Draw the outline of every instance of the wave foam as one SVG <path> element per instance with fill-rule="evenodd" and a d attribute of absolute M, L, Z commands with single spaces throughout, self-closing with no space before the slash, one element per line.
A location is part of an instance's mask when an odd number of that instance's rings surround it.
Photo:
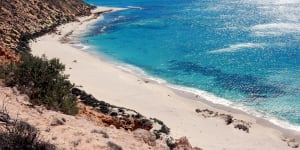
<path fill-rule="evenodd" d="M 244 0 L 244 2 L 249 3 L 261 4 L 268 5 L 278 5 L 293 4 L 299 4 L 299 0 Z"/>
<path fill-rule="evenodd" d="M 278 36 L 286 34 L 296 33 L 300 33 L 300 24 L 298 23 L 271 23 L 267 24 L 262 24 L 256 25 L 252 27 L 251 28 L 251 29 L 257 37 L 258 36 Z"/>
<path fill-rule="evenodd" d="M 108 7 L 98 6 L 90 12 L 94 13 L 103 11 L 112 10 L 113 12 L 117 11 L 120 11 L 128 9 L 129 8 L 125 8 L 113 7 Z"/>
<path fill-rule="evenodd" d="M 137 9 L 141 10 L 144 9 L 144 8 L 136 6 L 127 6 L 127 8 L 132 9 Z"/>
<path fill-rule="evenodd" d="M 240 43 L 242 44 L 229 45 L 229 47 L 228 48 L 224 48 L 210 51 L 207 53 L 218 53 L 231 52 L 235 52 L 241 50 L 245 48 L 261 48 L 266 44 L 259 43 L 261 44 L 253 43 Z"/>
<path fill-rule="evenodd" d="M 103 26 L 102 28 L 101 26 L 100 32 L 103 32 L 101 33 L 105 32 L 106 28 L 107 30 L 107 26 Z"/>
<path fill-rule="evenodd" d="M 200 96 L 206 100 L 207 100 L 216 104 L 221 104 L 227 106 L 232 106 L 233 104 L 233 103 L 225 99 L 215 96 L 212 94 L 208 92 L 200 90 L 193 88 L 186 87 L 175 85 L 170 84 L 170 85 L 167 86 L 169 87 L 176 90 L 183 91 L 188 93 L 192 93 Z"/>
<path fill-rule="evenodd" d="M 78 44 L 72 44 L 73 46 L 74 47 L 81 50 L 86 50 L 90 49 L 90 46 L 85 45 L 81 43 L 76 43 Z"/>
<path fill-rule="evenodd" d="M 118 63 L 114 63 L 117 67 L 118 68 L 124 71 L 135 75 L 145 79 L 153 81 L 159 84 L 163 84 L 167 83 L 166 81 L 160 78 L 156 78 L 149 75 L 144 71 L 143 70 L 139 68 L 128 64 Z"/>

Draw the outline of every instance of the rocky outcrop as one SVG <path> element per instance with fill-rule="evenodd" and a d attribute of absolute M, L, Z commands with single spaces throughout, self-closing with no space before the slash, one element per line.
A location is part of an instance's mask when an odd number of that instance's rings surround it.
<path fill-rule="evenodd" d="M 72 93 L 78 97 L 83 105 L 79 105 L 80 109 L 80 114 L 89 116 L 91 118 L 99 118 L 94 120 L 101 120 L 103 124 L 104 123 L 108 125 L 113 125 L 118 128 L 122 128 L 126 130 L 130 130 L 133 131 L 137 129 L 151 130 L 153 127 L 154 122 L 134 110 L 129 109 L 127 108 L 115 106 L 110 104 L 103 101 L 100 101 L 95 98 L 91 95 L 77 88 L 73 88 Z"/>
<path fill-rule="evenodd" d="M 173 150 L 201 150 L 201 148 L 196 147 L 192 147 L 187 138 L 185 137 L 183 137 L 175 141 Z"/>
<path fill-rule="evenodd" d="M 32 39 L 48 32 L 58 25 L 72 21 L 76 21 L 76 16 L 90 15 L 90 10 L 94 7 L 85 3 L 81 0 L 21 0 L 1 0 L 0 3 L 0 46 L 10 50 L 19 51 L 24 51 L 29 50 L 28 46 L 28 40 Z M 1 53 L 4 58 L 10 59 L 10 57 L 5 54 Z"/>
<path fill-rule="evenodd" d="M 152 122 L 149 120 L 143 117 L 138 119 L 136 118 L 120 116 L 113 116 L 105 114 L 102 113 L 94 109 L 93 107 L 87 106 L 81 103 L 80 105 L 79 103 L 80 113 L 79 111 L 80 116 L 88 118 L 98 124 L 103 124 L 106 126 L 110 126 L 112 125 L 119 129 L 121 128 L 127 130 L 133 131 L 137 129 L 141 129 L 148 130 L 152 129 Z"/>
<path fill-rule="evenodd" d="M 146 130 L 140 129 L 138 129 L 133 132 L 133 133 L 135 137 L 136 138 L 146 143 L 150 146 L 155 146 L 156 144 L 156 136 L 152 133 Z"/>
<path fill-rule="evenodd" d="M 170 150 L 202 150 L 201 148 L 197 147 L 192 147 L 187 138 L 188 137 L 182 137 L 180 138 L 175 140 L 172 138 L 170 138 L 166 141 L 168 146 Z"/>
<path fill-rule="evenodd" d="M 207 109 L 202 109 L 204 110 L 198 109 L 197 109 L 194 111 L 202 116 L 202 117 L 207 118 L 219 118 L 224 120 L 227 126 L 228 125 L 233 125 L 234 128 L 244 131 L 248 134 L 251 127 L 252 124 L 253 123 L 242 120 L 236 119 L 231 115 L 227 114 L 225 114 L 217 112 Z"/>
<path fill-rule="evenodd" d="M 192 147 L 187 138 L 183 137 L 179 139 L 174 140 L 169 134 L 170 130 L 162 121 L 155 118 L 148 118 L 142 115 L 134 110 L 122 107 L 115 106 L 110 104 L 103 101 L 98 100 L 91 95 L 82 90 L 77 88 L 72 88 L 72 94 L 76 95 L 80 100 L 78 104 L 79 110 L 79 116 L 86 118 L 89 120 L 94 122 L 100 126 L 112 127 L 112 126 L 118 129 L 124 129 L 130 132 L 131 131 L 136 139 L 144 143 L 145 143 L 151 147 L 157 146 L 157 141 L 165 141 L 165 143 L 168 147 L 168 149 L 175 150 L 202 150 L 196 147 Z"/>

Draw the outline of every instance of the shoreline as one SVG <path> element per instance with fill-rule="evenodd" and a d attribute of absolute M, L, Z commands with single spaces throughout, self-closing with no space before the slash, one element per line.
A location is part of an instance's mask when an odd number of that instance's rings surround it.
<path fill-rule="evenodd" d="M 289 148 L 286 142 L 282 141 L 281 134 L 290 138 L 294 138 L 299 139 L 299 132 L 297 136 L 289 132 L 271 125 L 271 123 L 267 124 L 256 122 L 263 122 L 256 117 L 239 110 L 218 104 L 214 104 L 204 99 L 199 99 L 195 100 L 195 95 L 190 94 L 172 89 L 163 84 L 152 82 L 145 82 L 145 79 L 120 69 L 101 57 L 94 56 L 90 53 L 74 47 L 74 44 L 67 43 L 63 44 L 59 41 L 63 36 L 72 31 L 75 35 L 85 30 L 89 25 L 103 18 L 99 16 L 97 20 L 82 21 L 89 18 L 85 17 L 78 22 L 75 22 L 64 25 L 58 28 L 62 35 L 49 34 L 38 38 L 36 43 L 30 43 L 32 54 L 40 56 L 45 53 L 48 58 L 57 57 L 60 61 L 66 65 L 66 69 L 65 73 L 70 75 L 70 81 L 83 86 L 84 90 L 89 92 L 99 99 L 102 99 L 115 105 L 122 106 L 133 109 L 149 117 L 153 117 L 158 118 L 165 122 L 171 129 L 172 136 L 176 137 L 187 136 L 193 146 L 199 146 L 205 149 L 218 149 L 222 148 L 235 149 L 248 147 L 251 149 L 269 148 L 274 149 L 275 147 L 279 149 L 285 148 Z M 204 118 L 194 111 L 199 108 L 207 109 L 232 115 L 236 118 L 248 121 L 252 123 L 249 134 L 225 124 L 220 118 Z M 48 45 L 52 45 L 53 49 Z M 217 133 L 219 135 L 211 135 Z M 74 60 L 78 61 L 75 64 Z"/>
<path fill-rule="evenodd" d="M 262 125 L 267 124 L 267 126 L 271 126 L 280 130 L 290 133 L 294 134 L 294 131 L 298 133 L 295 138 L 300 141 L 300 126 L 297 126 L 285 121 L 280 120 L 275 117 L 271 116 L 267 116 L 247 106 L 239 106 L 229 100 L 218 97 L 208 92 L 193 88 L 169 83 L 163 79 L 155 77 L 149 75 L 141 69 L 132 65 L 123 63 L 117 60 L 115 60 L 109 56 L 100 52 L 96 52 L 87 48 L 82 48 L 82 52 L 83 51 L 92 55 L 98 55 L 96 57 L 107 63 L 108 63 L 121 70 L 125 72 L 133 75 L 144 80 L 145 81 L 164 86 L 175 92 L 176 94 L 187 98 L 191 100 L 200 101 L 215 108 L 221 109 L 222 110 L 241 114 L 250 116 L 257 119 Z M 213 101 L 210 99 L 218 99 Z M 206 97 L 202 94 L 205 93 Z"/>

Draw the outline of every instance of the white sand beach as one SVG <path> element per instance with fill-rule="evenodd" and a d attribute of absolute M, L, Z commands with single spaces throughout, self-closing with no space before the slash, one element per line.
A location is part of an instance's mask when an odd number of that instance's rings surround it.
<path fill-rule="evenodd" d="M 82 89 L 93 95 L 98 99 L 103 100 L 114 105 L 126 107 L 137 111 L 146 116 L 161 119 L 171 130 L 171 135 L 178 138 L 186 135 L 193 146 L 198 146 L 206 150 L 217 150 L 226 149 L 230 150 L 253 149 L 263 150 L 268 149 L 277 150 L 296 149 L 288 146 L 288 144 L 296 144 L 291 139 L 296 138 L 291 133 L 284 132 L 265 123 L 258 123 L 257 118 L 251 116 L 232 109 L 221 109 L 217 108 L 202 100 L 200 97 L 184 96 L 184 93 L 180 94 L 164 85 L 151 81 L 149 82 L 142 78 L 133 74 L 124 71 L 100 57 L 76 48 L 69 43 L 62 43 L 61 40 L 66 34 L 77 34 L 87 29 L 88 26 L 96 21 L 96 19 L 90 20 L 91 16 L 78 19 L 81 21 L 70 23 L 60 26 L 57 30 L 61 34 L 53 33 L 45 35 L 30 43 L 33 55 L 40 56 L 44 54 L 49 58 L 59 58 L 66 66 L 65 74 L 70 75 L 70 80 L 77 85 L 81 85 Z M 232 115 L 234 119 L 242 120 L 250 124 L 249 133 L 235 128 L 233 123 L 227 126 L 222 117 L 209 117 L 209 112 L 204 112 L 196 113 L 195 109 L 208 109 L 220 113 L 228 114 Z M 111 9 L 109 8 L 98 8 L 97 11 L 101 11 Z M 296 137 L 300 133 L 294 133 Z"/>

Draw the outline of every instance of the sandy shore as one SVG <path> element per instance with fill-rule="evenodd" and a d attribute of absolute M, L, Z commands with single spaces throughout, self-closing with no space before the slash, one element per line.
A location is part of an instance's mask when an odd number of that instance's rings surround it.
<path fill-rule="evenodd" d="M 274 127 L 267 123 L 257 123 L 267 121 L 260 121 L 256 118 L 245 114 L 239 111 L 215 105 L 212 105 L 198 97 L 188 96 L 184 93 L 179 93 L 171 89 L 164 85 L 153 82 L 147 82 L 142 78 L 121 70 L 116 66 L 99 57 L 76 48 L 68 43 L 61 43 L 61 39 L 67 34 L 72 35 L 77 34 L 87 29 L 87 27 L 97 20 L 91 20 L 89 16 L 80 19 L 80 22 L 74 22 L 58 27 L 59 34 L 49 34 L 39 38 L 34 42 L 30 43 L 32 50 L 32 54 L 39 56 L 44 54 L 49 58 L 58 58 L 66 65 L 66 69 L 65 73 L 70 75 L 70 80 L 78 85 L 81 85 L 83 89 L 92 94 L 97 98 L 108 102 L 115 105 L 127 107 L 135 110 L 146 116 L 160 119 L 170 128 L 172 136 L 176 137 L 187 136 L 193 146 L 198 146 L 206 150 L 235 149 L 277 149 L 281 150 L 288 149 L 296 149 L 288 147 L 288 143 L 294 144 L 285 138 L 291 139 L 300 134 L 297 133 L 292 134 Z M 249 125 L 249 133 L 235 128 L 233 123 L 227 126 L 222 116 L 212 115 L 208 111 L 203 111 L 196 113 L 195 109 L 208 109 L 215 112 L 232 115 L 236 121 L 242 120 Z M 99 8 L 98 10 L 106 10 L 111 8 Z"/>

